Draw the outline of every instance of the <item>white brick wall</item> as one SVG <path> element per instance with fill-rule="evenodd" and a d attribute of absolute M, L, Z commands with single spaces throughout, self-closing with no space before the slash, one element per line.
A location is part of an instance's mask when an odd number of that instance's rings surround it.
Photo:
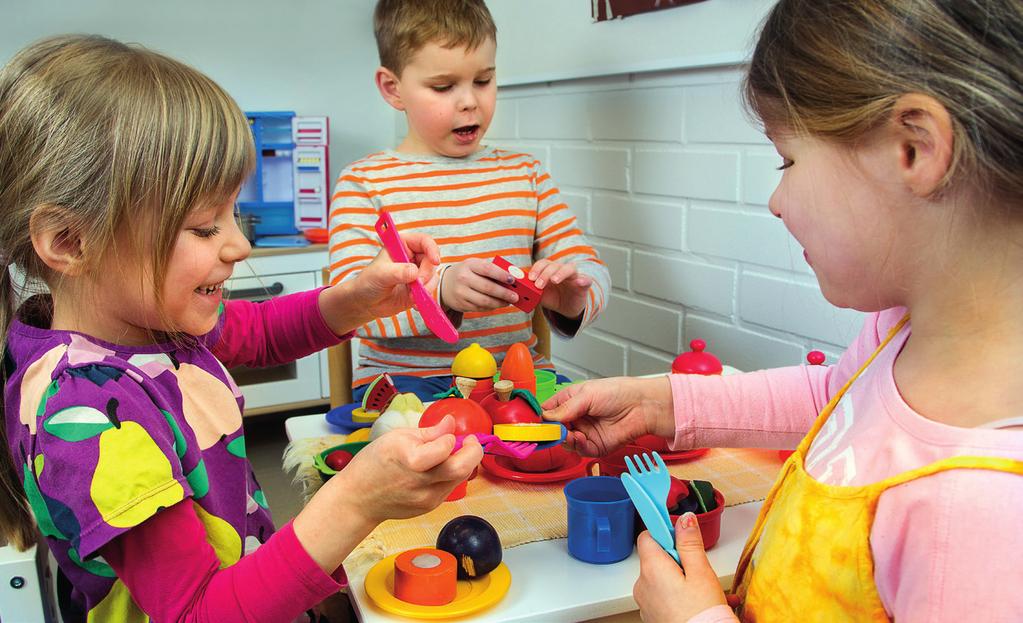
<path fill-rule="evenodd" d="M 672 359 L 695 338 L 702 338 L 724 362 L 745 370 L 800 363 L 810 349 L 823 349 L 831 362 L 858 330 L 862 315 L 833 307 L 824 300 L 799 246 L 765 207 L 778 179 L 780 159 L 764 136 L 746 116 L 738 94 L 742 68 L 664 72 L 502 88 L 489 143 L 530 151 L 545 161 L 563 195 L 611 271 L 614 289 L 607 312 L 591 327 L 571 341 L 554 340 L 555 363 L 569 376 L 637 375 L 667 370 Z"/>

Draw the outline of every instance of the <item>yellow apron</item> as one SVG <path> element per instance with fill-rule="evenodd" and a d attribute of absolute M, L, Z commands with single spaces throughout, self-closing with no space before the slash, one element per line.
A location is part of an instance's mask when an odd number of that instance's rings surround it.
<path fill-rule="evenodd" d="M 762 623 L 774 621 L 819 621 L 831 623 L 843 621 L 889 621 L 874 581 L 874 563 L 870 546 L 870 533 L 880 495 L 888 488 L 944 470 L 967 468 L 1005 471 L 1023 475 L 1023 462 L 993 457 L 952 457 L 866 486 L 833 486 L 820 483 L 804 470 L 804 459 L 815 437 L 850 386 L 906 323 L 908 315 L 896 325 L 877 349 L 823 409 L 812 428 L 783 466 L 779 477 L 768 495 L 738 564 L 733 587 L 742 604 L 737 613 L 741 620 Z"/>

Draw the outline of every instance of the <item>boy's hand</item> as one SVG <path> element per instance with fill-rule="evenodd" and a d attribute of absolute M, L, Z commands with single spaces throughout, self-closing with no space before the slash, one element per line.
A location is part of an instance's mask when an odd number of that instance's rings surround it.
<path fill-rule="evenodd" d="M 458 484 L 467 479 L 483 458 L 483 450 L 474 437 L 465 439 L 462 447 L 452 455 L 454 444 L 454 418 L 448 416 L 435 426 L 421 429 L 405 428 L 396 429 L 378 438 L 361 450 L 343 470 L 329 481 L 342 480 L 345 502 L 357 506 L 359 515 L 373 525 L 388 519 L 400 519 L 418 516 L 437 507 Z"/>
<path fill-rule="evenodd" d="M 441 301 L 444 307 L 460 312 L 485 311 L 504 307 L 515 302 L 517 298 L 516 294 L 500 284 L 510 284 L 515 281 L 507 272 L 490 261 L 477 258 L 470 258 L 453 265 L 444 272 L 441 287 Z"/>
<path fill-rule="evenodd" d="M 527 277 L 534 282 L 537 287 L 543 290 L 540 304 L 545 308 L 549 309 L 567 318 L 573 319 L 579 317 L 585 309 L 587 294 L 592 282 L 590 277 L 578 273 L 574 263 L 559 263 L 541 259 L 532 266 Z"/>
<path fill-rule="evenodd" d="M 440 261 L 440 251 L 435 241 L 429 236 L 419 233 L 408 233 L 401 236 L 410 252 L 411 263 L 394 263 L 385 250 L 381 250 L 371 263 L 362 270 L 356 278 L 328 288 L 321 293 L 319 301 L 321 312 L 328 325 L 336 334 L 341 335 L 376 318 L 392 316 L 412 306 L 412 298 L 407 284 L 417 280 L 425 284 L 435 277 L 434 272 Z"/>
<path fill-rule="evenodd" d="M 698 523 L 695 514 L 685 513 L 676 524 L 676 546 L 682 565 L 681 569 L 645 530 L 637 541 L 637 549 L 640 559 L 640 575 L 633 588 L 633 594 L 645 623 L 686 621 L 709 608 L 727 604 L 726 599 L 704 549 Z"/>

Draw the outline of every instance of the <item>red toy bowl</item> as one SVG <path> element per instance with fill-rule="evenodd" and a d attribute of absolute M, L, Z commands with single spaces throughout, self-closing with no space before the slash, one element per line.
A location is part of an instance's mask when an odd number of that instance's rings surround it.
<path fill-rule="evenodd" d="M 714 488 L 714 497 L 717 504 L 716 508 L 706 513 L 701 513 L 696 515 L 698 521 L 705 550 L 708 550 L 715 546 L 720 537 L 721 517 L 724 507 L 724 498 L 720 491 Z M 647 529 L 637 513 L 636 524 L 636 531 L 637 535 Z M 677 515 L 671 514 L 670 519 L 673 527 L 676 525 L 681 515 Z"/>
<path fill-rule="evenodd" d="M 629 470 L 625 461 L 625 456 L 639 455 L 650 452 L 647 448 L 636 445 L 627 445 L 614 452 L 605 456 L 591 459 L 586 463 L 585 470 L 589 476 L 598 475 L 593 472 L 593 466 L 598 466 L 602 476 L 612 476 L 617 477 Z"/>

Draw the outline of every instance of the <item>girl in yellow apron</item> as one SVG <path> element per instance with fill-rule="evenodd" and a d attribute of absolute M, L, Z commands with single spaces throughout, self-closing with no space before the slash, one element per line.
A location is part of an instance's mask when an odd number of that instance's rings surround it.
<path fill-rule="evenodd" d="M 963 578 L 949 551 L 961 557 L 974 497 L 962 488 L 934 495 L 913 512 L 936 514 L 961 523 L 924 535 L 900 534 L 890 542 L 872 541 L 874 527 L 904 520 L 907 526 L 941 526 L 918 516 L 886 514 L 890 497 L 954 477 L 964 482 L 979 474 L 1002 489 L 984 489 L 984 509 L 998 520 L 983 525 L 1009 526 L 1023 506 L 1023 432 L 996 430 L 999 443 L 912 464 L 897 443 L 879 443 L 873 459 L 907 467 L 877 480 L 847 484 L 833 474 L 811 473 L 816 455 L 857 434 L 849 390 L 882 352 L 895 397 L 923 425 L 941 427 L 950 438 L 981 428 L 1023 416 L 1023 94 L 1021 88 L 1023 5 L 995 0 L 779 0 L 766 18 L 744 83 L 746 100 L 781 156 L 782 178 L 768 205 L 802 247 L 825 297 L 835 306 L 873 313 L 902 307 L 910 313 L 882 339 L 874 354 L 848 353 L 842 361 L 863 361 L 842 388 L 835 392 L 784 467 L 765 504 L 735 573 L 733 603 L 737 617 L 746 621 L 1023 620 L 1023 566 L 1006 564 L 1023 555 L 1022 530 L 1007 528 L 975 535 L 978 555 L 967 561 L 977 577 Z M 675 434 L 675 449 L 681 449 L 697 435 L 687 425 L 715 430 L 722 445 L 743 435 L 681 396 L 688 391 L 709 403 L 743 403 L 744 380 L 675 379 L 670 381 L 615 379 L 572 386 L 545 404 L 548 417 L 572 423 L 568 443 L 584 454 L 601 454 L 643 433 Z M 640 577 L 634 592 L 645 620 L 735 620 L 718 588 L 700 581 L 710 568 L 704 555 L 682 560 L 688 576 L 662 564 L 666 553 L 643 546 Z M 914 584 L 882 575 L 887 568 L 927 576 L 929 583 Z M 774 405 L 818 395 L 790 387 Z M 982 556 L 990 557 L 1004 573 L 985 572 Z M 913 569 L 900 566 L 900 556 L 913 554 Z M 906 545 L 930 547 L 931 559 Z M 691 530 L 679 530 L 680 541 L 692 538 Z M 904 422 L 891 423 L 893 440 Z M 986 596 L 970 604 L 973 590 Z"/>

